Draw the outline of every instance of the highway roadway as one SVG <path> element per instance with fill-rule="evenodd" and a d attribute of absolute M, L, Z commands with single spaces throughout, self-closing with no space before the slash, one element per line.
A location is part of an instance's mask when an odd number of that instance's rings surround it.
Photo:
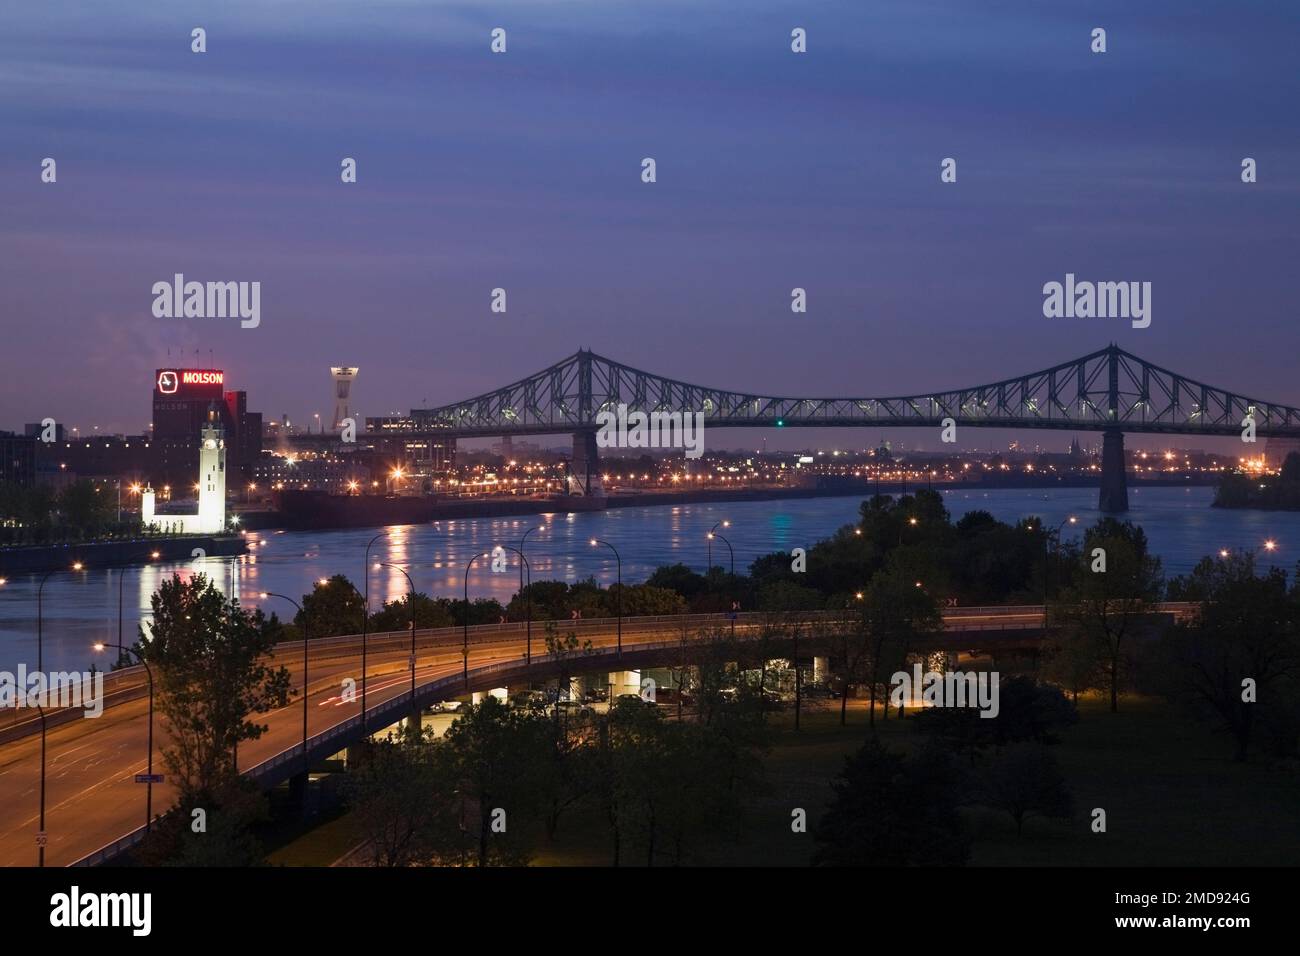
<path fill-rule="evenodd" d="M 147 768 L 147 698 L 123 691 L 97 719 L 78 719 L 47 729 L 46 866 L 68 865 L 129 833 L 144 824 L 146 787 L 133 779 Z M 36 866 L 39 812 L 40 736 L 37 732 L 0 745 L 0 866 Z M 311 736 L 329 729 L 360 713 L 360 637 L 343 637 L 312 641 L 309 664 L 308 731 Z M 270 728 L 259 740 L 241 743 L 238 764 L 245 770 L 292 748 L 302 738 L 302 643 L 277 647 L 277 662 L 288 668 L 295 693 L 288 705 L 257 718 Z M 410 636 L 401 632 L 370 636 L 367 657 L 367 709 L 410 694 Z M 416 685 L 459 674 L 462 669 L 461 631 L 457 628 L 417 632 Z M 471 628 L 470 673 L 491 664 L 525 661 L 525 629 L 522 623 Z M 948 630 L 958 632 L 1038 629 L 1042 625 L 1042 608 L 953 609 L 944 614 Z M 623 623 L 623 649 L 682 639 L 684 628 L 693 631 L 706 624 L 729 627 L 722 615 L 627 619 Z M 615 621 L 561 622 L 561 632 L 575 630 L 595 647 L 611 647 L 615 641 Z M 166 811 L 176 797 L 171 784 L 154 785 L 154 814 Z M 763 627 L 760 614 L 742 614 L 737 624 L 738 637 L 755 636 Z M 167 742 L 160 715 L 156 714 L 154 773 L 166 772 L 160 755 Z M 538 622 L 533 625 L 532 657 L 536 663 L 545 659 L 544 630 Z M 122 686 L 144 689 L 143 669 L 135 668 L 119 677 Z M 344 701 L 340 695 L 345 677 L 358 681 L 357 702 Z"/>

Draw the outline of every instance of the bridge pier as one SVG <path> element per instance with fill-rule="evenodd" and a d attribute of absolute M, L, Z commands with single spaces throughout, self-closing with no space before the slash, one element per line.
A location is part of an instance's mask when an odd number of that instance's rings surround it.
<path fill-rule="evenodd" d="M 812 676 L 813 682 L 819 684 L 825 682 L 830 676 L 829 658 L 826 656 L 814 656 L 812 660 L 813 662 L 813 671 Z"/>
<path fill-rule="evenodd" d="M 1106 513 L 1120 513 L 1129 510 L 1125 466 L 1124 436 L 1122 430 L 1116 427 L 1106 427 L 1103 432 L 1103 445 L 1101 479 L 1099 498 L 1099 510 Z"/>
<path fill-rule="evenodd" d="M 609 672 L 608 679 L 610 704 L 621 694 L 641 694 L 641 672 L 637 670 Z"/>
<path fill-rule="evenodd" d="M 290 804 L 298 813 L 300 817 L 306 818 L 312 814 L 309 799 L 309 773 L 304 771 L 289 778 L 289 792 Z"/>
<path fill-rule="evenodd" d="M 573 433 L 573 450 L 570 467 L 570 473 L 573 483 L 581 492 L 583 496 L 600 495 L 601 489 L 599 455 L 595 431 L 582 431 Z M 573 486 L 569 491 L 573 493 Z"/>

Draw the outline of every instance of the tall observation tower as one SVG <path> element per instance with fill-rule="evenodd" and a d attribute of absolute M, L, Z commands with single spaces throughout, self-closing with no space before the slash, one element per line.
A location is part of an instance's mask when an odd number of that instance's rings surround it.
<path fill-rule="evenodd" d="M 343 428 L 343 421 L 350 417 L 349 408 L 349 398 L 351 385 L 358 373 L 358 367 L 331 367 L 331 374 L 334 384 L 335 402 L 332 426 L 332 430 L 337 431 Z"/>

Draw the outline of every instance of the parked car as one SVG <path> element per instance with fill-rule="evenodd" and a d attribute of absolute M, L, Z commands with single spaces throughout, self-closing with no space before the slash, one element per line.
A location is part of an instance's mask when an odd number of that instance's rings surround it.
<path fill-rule="evenodd" d="M 437 712 L 450 713 L 454 713 L 458 711 L 464 706 L 464 702 L 457 700 L 446 700 L 435 705 Z"/>
<path fill-rule="evenodd" d="M 608 689 L 604 688 L 596 688 L 588 691 L 583 695 L 583 700 L 588 703 L 593 703 L 604 702 L 608 700 Z"/>
<path fill-rule="evenodd" d="M 573 717 L 588 717 L 594 713 L 593 709 L 586 703 L 576 700 L 559 700 L 548 709 L 548 716 Z"/>
<path fill-rule="evenodd" d="M 641 697 L 639 694 L 620 694 L 615 698 L 614 705 L 617 706 L 626 702 L 642 705 L 654 705 L 656 701 Z"/>
<path fill-rule="evenodd" d="M 546 708 L 548 701 L 546 693 L 539 690 L 520 691 L 509 698 L 508 707 L 531 710 L 541 710 Z"/>

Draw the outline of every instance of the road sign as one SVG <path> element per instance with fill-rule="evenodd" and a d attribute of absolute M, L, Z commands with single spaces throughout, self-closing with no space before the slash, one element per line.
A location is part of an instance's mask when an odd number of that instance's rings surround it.
<path fill-rule="evenodd" d="M 47 846 L 48 840 L 48 835 L 46 831 L 39 831 L 36 835 L 36 845 L 39 847 L 43 847 Z"/>
<path fill-rule="evenodd" d="M 164 781 L 164 774 L 152 774 L 142 773 L 135 775 L 134 779 L 136 783 L 147 784 L 151 783 L 156 784 L 162 784 Z"/>

